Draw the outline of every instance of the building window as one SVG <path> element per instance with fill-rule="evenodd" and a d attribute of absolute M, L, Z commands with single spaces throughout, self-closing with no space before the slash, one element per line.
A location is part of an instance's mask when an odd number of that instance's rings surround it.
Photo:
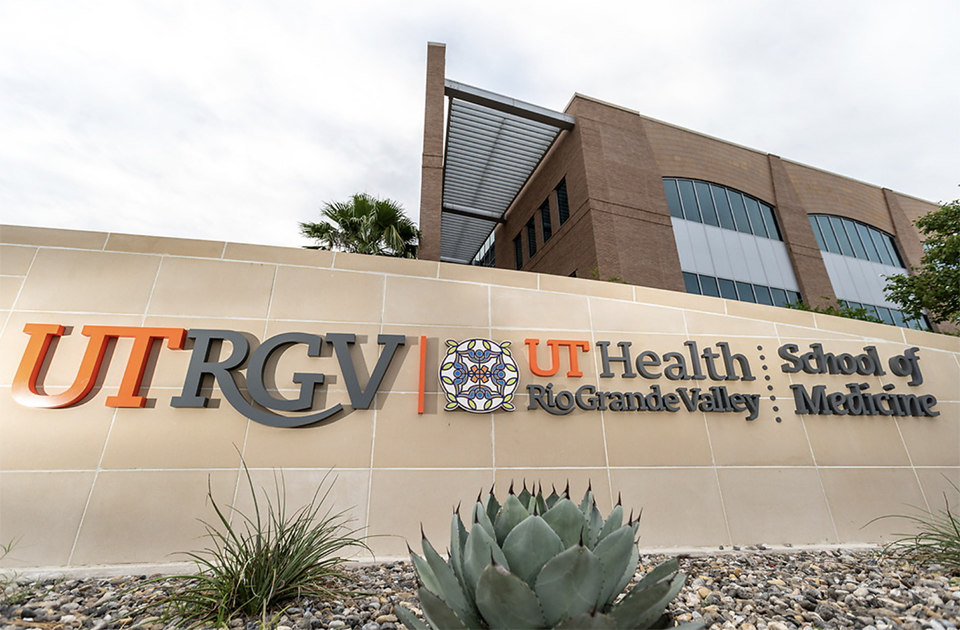
<path fill-rule="evenodd" d="M 886 323 L 899 326 L 925 329 L 928 323 L 916 321 L 906 322 L 897 305 L 886 298 L 886 283 L 889 276 L 907 272 L 899 253 L 893 236 L 872 226 L 844 217 L 820 214 L 812 214 L 809 219 L 836 296 L 842 302 L 857 308 L 862 307 Z"/>
<path fill-rule="evenodd" d="M 782 235 L 778 225 L 773 207 L 753 197 L 730 188 L 702 181 L 678 178 L 664 178 L 663 183 L 670 213 L 672 217 L 774 240 L 782 241 Z"/>
<path fill-rule="evenodd" d="M 519 235 L 514 239 L 515 259 L 516 269 L 518 270 L 522 269 L 523 265 L 523 260 L 522 243 L 521 236 Z"/>
<path fill-rule="evenodd" d="M 552 229 L 549 204 L 549 200 L 545 200 L 539 209 L 544 243 L 545 243 L 552 237 Z"/>
<path fill-rule="evenodd" d="M 688 293 L 782 307 L 799 302 L 801 298 L 797 291 L 734 280 L 687 272 L 682 272 L 687 294 Z"/>
<path fill-rule="evenodd" d="M 489 236 L 478 251 L 471 262 L 473 266 L 496 267 L 495 252 L 495 233 L 491 232 Z"/>
<path fill-rule="evenodd" d="M 816 214 L 808 216 L 820 249 L 832 253 L 901 268 L 905 267 L 897 250 L 894 237 L 874 227 L 844 217 Z"/>
<path fill-rule="evenodd" d="M 569 206 L 566 183 L 564 177 L 555 189 L 557 198 L 559 224 L 562 225 L 569 219 L 570 213 Z"/>
<path fill-rule="evenodd" d="M 536 233 L 534 220 L 532 217 L 526 225 L 526 229 L 528 245 L 528 252 L 531 259 L 535 255 L 537 250 L 536 239 Z"/>
<path fill-rule="evenodd" d="M 713 183 L 685 178 L 663 178 L 663 184 L 687 292 L 692 292 L 695 284 L 701 294 L 729 299 L 776 305 L 774 291 L 780 291 L 781 302 L 785 303 L 788 291 L 799 296 L 799 285 L 772 206 L 739 191 Z"/>

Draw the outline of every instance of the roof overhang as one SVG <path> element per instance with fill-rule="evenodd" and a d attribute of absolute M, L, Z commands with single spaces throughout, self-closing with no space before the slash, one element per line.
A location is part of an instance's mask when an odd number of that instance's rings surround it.
<path fill-rule="evenodd" d="M 573 128 L 575 121 L 574 117 L 447 79 L 445 83 L 445 94 L 450 99 L 445 148 L 441 221 L 441 261 L 469 264 L 492 232 L 561 131 Z"/>

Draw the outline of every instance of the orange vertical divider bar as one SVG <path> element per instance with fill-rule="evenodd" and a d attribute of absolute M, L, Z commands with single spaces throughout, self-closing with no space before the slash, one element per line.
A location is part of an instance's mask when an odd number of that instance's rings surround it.
<path fill-rule="evenodd" d="M 426 377 L 426 336 L 420 336 L 420 371 L 419 380 L 418 403 L 418 414 L 424 414 L 425 383 Z"/>

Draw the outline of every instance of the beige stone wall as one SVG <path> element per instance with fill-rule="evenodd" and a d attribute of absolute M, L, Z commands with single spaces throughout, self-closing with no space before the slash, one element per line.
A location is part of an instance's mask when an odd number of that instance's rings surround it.
<path fill-rule="evenodd" d="M 960 485 L 960 339 L 903 329 L 648 288 L 513 271 L 239 244 L 5 226 L 0 235 L 0 544 L 19 539 L 8 566 L 52 566 L 183 561 L 176 553 L 203 547 L 201 519 L 215 518 L 206 496 L 208 482 L 220 504 L 246 504 L 240 473 L 240 453 L 258 484 L 272 485 L 275 471 L 282 471 L 291 506 L 307 498 L 331 468 L 338 479 L 331 495 L 337 508 L 350 508 L 380 558 L 405 555 L 407 540 L 415 546 L 421 523 L 431 540 L 446 539 L 451 509 L 495 483 L 503 493 L 511 481 L 565 485 L 579 495 L 590 481 L 605 511 L 620 496 L 626 508 L 643 509 L 641 545 L 650 548 L 756 544 L 828 544 L 886 540 L 904 524 L 870 519 L 916 506 L 937 508 L 950 481 Z M 354 357 L 364 382 L 378 359 L 377 334 L 406 335 L 370 410 L 351 409 L 337 361 L 327 347 L 319 358 L 291 348 L 276 363 L 276 388 L 288 397 L 296 397 L 295 371 L 328 375 L 315 404 L 344 403 L 346 411 L 316 426 L 286 430 L 252 422 L 231 407 L 216 386 L 206 392 L 215 402 L 207 409 L 172 408 L 170 399 L 180 394 L 192 351 L 156 348 L 145 377 L 147 408 L 112 408 L 103 404 L 119 387 L 131 342 L 121 338 L 110 351 L 101 382 L 81 404 L 61 409 L 34 409 L 17 404 L 10 388 L 29 339 L 23 327 L 30 322 L 73 327 L 58 343 L 42 380 L 47 393 L 60 393 L 72 383 L 85 348 L 84 325 L 110 325 L 229 329 L 248 333 L 261 340 L 286 331 L 358 334 Z M 560 417 L 529 408 L 525 384 L 552 382 L 558 392 L 589 383 L 610 391 L 646 391 L 654 380 L 601 377 L 596 341 L 630 341 L 634 350 L 683 351 L 688 339 L 708 348 L 723 340 L 748 359 L 756 381 L 698 382 L 762 396 L 759 418 L 748 422 L 742 413 L 576 411 Z M 895 375 L 854 377 L 877 392 L 888 383 L 899 393 L 932 393 L 938 397 L 938 418 L 818 416 L 794 414 L 789 386 L 797 382 L 842 390 L 851 377 L 785 374 L 775 349 L 789 342 L 804 348 L 818 341 L 828 351 L 857 353 L 870 344 L 885 359 L 917 346 L 925 383 L 913 388 Z M 511 342 L 522 373 L 516 411 L 485 414 L 444 411 L 436 374 L 445 340 L 474 337 Z M 534 377 L 528 369 L 526 338 L 541 339 L 540 365 L 547 364 L 546 339 L 587 340 L 591 350 L 580 355 L 581 378 L 566 377 L 567 361 L 555 377 Z M 427 339 L 425 414 L 417 414 L 421 335 Z M 658 379 L 665 392 L 684 383 Z"/>

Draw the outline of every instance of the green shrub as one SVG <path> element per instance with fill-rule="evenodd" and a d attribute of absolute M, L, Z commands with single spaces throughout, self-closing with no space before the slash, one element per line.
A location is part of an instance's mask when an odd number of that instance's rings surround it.
<path fill-rule="evenodd" d="M 457 511 L 452 518 L 449 560 L 443 560 L 424 536 L 422 543 L 424 558 L 410 552 L 421 586 L 418 592 L 426 624 L 406 609 L 395 607 L 395 614 L 407 627 L 418 630 L 449 628 L 667 628 L 674 622 L 664 609 L 680 590 L 685 579 L 674 559 L 655 568 L 621 598 L 620 594 L 636 573 L 639 557 L 636 539 L 638 524 L 630 518 L 623 524 L 623 507 L 618 504 L 604 521 L 588 488 L 579 506 L 567 497 L 567 491 L 544 498 L 541 491 L 534 495 L 525 489 L 517 496 L 512 489 L 502 506 L 492 492 L 473 506 L 470 531 L 466 530 Z M 687 624 L 683 628 L 701 628 L 700 624 Z"/>
<path fill-rule="evenodd" d="M 265 513 L 260 507 L 249 471 L 244 463 L 247 485 L 254 504 L 250 516 L 234 509 L 234 523 L 214 499 L 208 481 L 208 497 L 217 516 L 218 528 L 203 520 L 212 546 L 204 551 L 186 553 L 196 564 L 199 573 L 176 576 L 182 583 L 176 590 L 169 592 L 151 607 L 159 605 L 164 619 L 174 619 L 190 629 L 209 624 L 224 626 L 236 615 L 259 616 L 265 623 L 270 613 L 286 602 L 302 596 L 336 598 L 351 594 L 340 568 L 349 549 L 368 548 L 363 538 L 345 526 L 349 521 L 344 511 L 335 513 L 324 507 L 333 485 L 325 476 L 309 503 L 287 515 L 285 489 L 282 477 L 275 482 L 275 495 L 273 500 L 265 493 Z"/>
<path fill-rule="evenodd" d="M 920 514 L 910 515 L 893 515 L 881 517 L 902 519 L 914 523 L 919 528 L 916 534 L 896 534 L 901 537 L 885 546 L 881 553 L 887 556 L 917 563 L 941 564 L 949 571 L 960 574 L 960 517 L 951 511 L 948 497 L 944 494 L 944 509 L 936 511 L 917 508 Z M 951 481 L 951 486 L 960 496 L 960 488 Z"/>
<path fill-rule="evenodd" d="M 885 323 L 872 312 L 862 307 L 853 307 L 839 300 L 835 303 L 829 304 L 825 306 L 812 306 L 808 305 L 802 301 L 788 304 L 787 308 L 804 311 L 824 314 L 834 316 L 876 323 Z"/>

